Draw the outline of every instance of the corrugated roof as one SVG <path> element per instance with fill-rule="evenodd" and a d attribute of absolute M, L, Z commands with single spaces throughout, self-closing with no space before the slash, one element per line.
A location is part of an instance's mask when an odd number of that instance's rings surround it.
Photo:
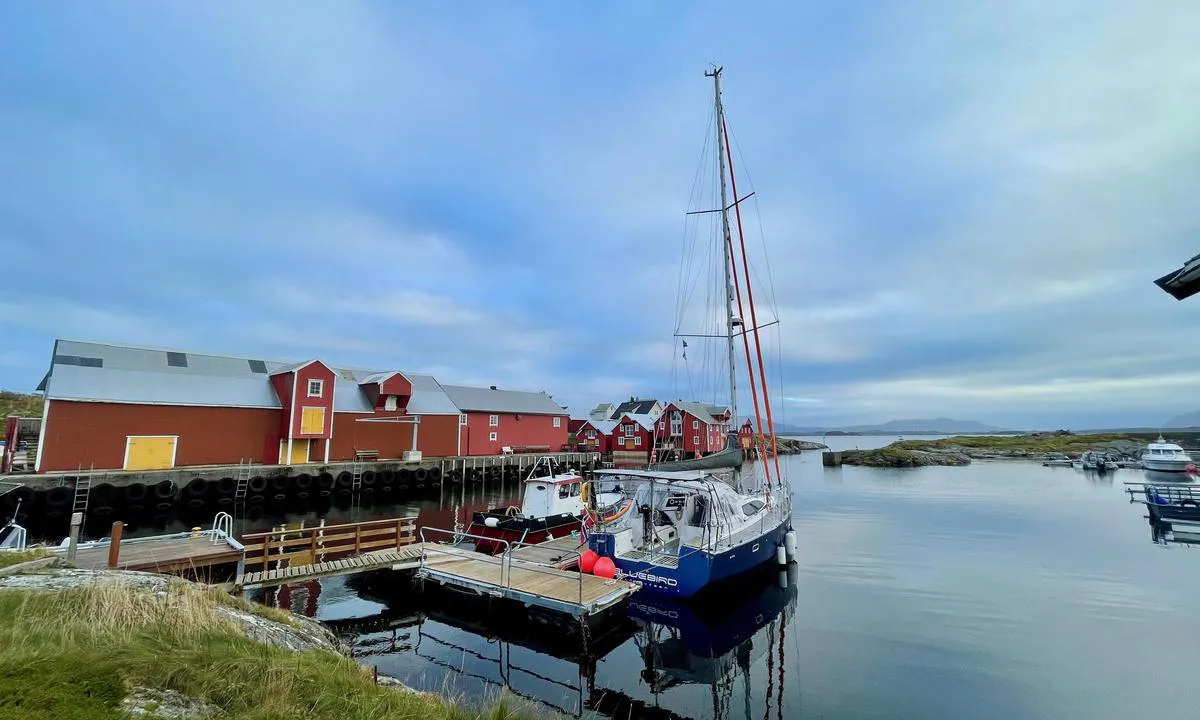
<path fill-rule="evenodd" d="M 158 404 L 277 408 L 282 407 L 269 380 L 270 375 L 300 367 L 312 361 L 294 363 L 80 341 L 58 340 L 55 345 L 55 358 L 44 382 L 47 396 L 52 399 Z M 358 385 L 372 376 L 388 375 L 391 371 L 346 369 L 330 366 L 335 373 L 334 410 L 338 412 L 373 412 L 373 408 Z M 408 407 L 410 413 L 456 415 L 460 412 L 432 376 L 404 373 L 414 388 Z M 186 367 L 168 365 L 167 352 L 180 352 L 186 356 Z"/>
<path fill-rule="evenodd" d="M 587 420 L 586 424 L 591 426 L 603 435 L 608 435 L 612 433 L 619 422 L 612 420 Z"/>
<path fill-rule="evenodd" d="M 674 401 L 672 404 L 695 417 L 706 424 L 720 424 L 712 416 L 709 411 L 709 405 L 695 402 L 683 401 Z"/>
<path fill-rule="evenodd" d="M 515 391 L 452 385 L 441 385 L 443 389 L 458 408 L 465 411 L 559 415 L 567 414 L 565 410 L 544 392 Z"/>
<path fill-rule="evenodd" d="M 622 421 L 627 418 L 635 421 L 645 429 L 649 431 L 653 430 L 655 419 L 653 415 L 638 413 L 624 413 L 621 418 Z"/>

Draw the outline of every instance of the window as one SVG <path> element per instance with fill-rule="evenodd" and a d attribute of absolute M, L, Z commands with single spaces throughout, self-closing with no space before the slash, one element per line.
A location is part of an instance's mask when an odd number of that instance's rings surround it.
<path fill-rule="evenodd" d="M 743 505 L 742 508 L 744 515 L 751 516 L 757 513 L 764 507 L 765 503 L 764 501 L 755 499 L 748 502 Z"/>
<path fill-rule="evenodd" d="M 252 373 L 267 374 L 267 369 L 264 361 L 258 360 L 248 360 L 249 367 Z"/>
<path fill-rule="evenodd" d="M 498 427 L 499 418 L 498 415 L 489 415 L 489 427 Z"/>
<path fill-rule="evenodd" d="M 682 434 L 683 429 L 681 413 L 677 410 L 672 412 L 671 417 L 671 434 L 676 436 Z"/>
<path fill-rule="evenodd" d="M 665 422 L 660 420 L 658 424 L 658 430 L 661 431 L 665 431 Z"/>
<path fill-rule="evenodd" d="M 386 398 L 384 407 L 385 411 L 395 411 L 397 408 L 397 397 L 394 395 L 387 395 Z"/>
<path fill-rule="evenodd" d="M 561 500 L 570 497 L 570 486 L 565 483 L 558 486 L 558 496 Z"/>
<path fill-rule="evenodd" d="M 177 352 L 166 352 L 167 361 L 167 365 L 173 367 L 188 367 L 187 355 L 185 353 Z"/>
<path fill-rule="evenodd" d="M 557 416 L 556 415 L 553 419 L 553 427 L 556 428 L 560 428 L 561 426 L 561 417 Z"/>
<path fill-rule="evenodd" d="M 642 438 L 639 436 L 634 438 L 634 443 L 635 447 L 640 447 L 641 445 Z"/>
<path fill-rule="evenodd" d="M 694 419 L 692 425 L 693 430 L 699 429 L 699 421 Z"/>
<path fill-rule="evenodd" d="M 466 426 L 468 423 L 468 415 L 464 414 L 460 414 L 459 421 L 460 426 Z"/>
<path fill-rule="evenodd" d="M 633 437 L 635 433 L 635 427 L 632 425 L 625 425 L 621 427 L 623 427 L 624 437 Z"/>
<path fill-rule="evenodd" d="M 590 439 L 594 439 L 596 436 L 596 431 L 593 429 L 589 429 L 586 434 L 586 436 Z"/>
<path fill-rule="evenodd" d="M 570 486 L 570 492 L 571 496 L 576 497 L 581 495 L 581 483 L 572 483 Z"/>
<path fill-rule="evenodd" d="M 693 438 L 693 445 L 699 445 L 699 435 L 694 435 Z"/>
<path fill-rule="evenodd" d="M 308 380 L 307 393 L 307 397 L 321 397 L 323 392 L 323 380 L 318 379 Z"/>
<path fill-rule="evenodd" d="M 498 432 L 490 432 L 489 435 L 489 441 L 493 442 L 497 441 L 498 436 Z"/>

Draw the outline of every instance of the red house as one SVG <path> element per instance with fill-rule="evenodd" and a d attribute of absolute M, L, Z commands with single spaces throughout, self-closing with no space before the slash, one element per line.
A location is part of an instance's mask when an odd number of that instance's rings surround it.
<path fill-rule="evenodd" d="M 569 414 L 545 392 L 533 392 L 501 390 L 494 385 L 487 389 L 463 386 L 441 385 L 443 389 L 460 411 L 461 455 L 488 455 L 501 454 L 506 447 L 515 452 L 558 452 L 568 442 Z"/>
<path fill-rule="evenodd" d="M 596 452 L 607 454 L 612 451 L 614 438 L 613 431 L 617 425 L 617 421 L 607 420 L 585 420 L 576 432 L 577 440 L 577 445 L 589 452 Z"/>
<path fill-rule="evenodd" d="M 611 434 L 613 452 L 638 453 L 642 460 L 649 457 L 649 453 L 654 447 L 654 420 L 650 415 L 626 413 L 616 423 Z M 633 459 L 627 456 L 626 460 Z"/>
<path fill-rule="evenodd" d="M 729 409 L 724 407 L 684 401 L 675 401 L 668 404 L 657 421 L 655 432 L 663 449 L 680 451 L 683 457 L 696 457 L 709 454 L 724 449 L 727 443 L 728 422 L 730 417 Z"/>

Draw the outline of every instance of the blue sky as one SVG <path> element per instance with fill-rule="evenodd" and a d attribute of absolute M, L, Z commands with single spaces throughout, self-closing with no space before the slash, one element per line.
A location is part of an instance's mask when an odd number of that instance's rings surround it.
<path fill-rule="evenodd" d="M 445 381 L 546 390 L 575 409 L 636 394 L 713 393 L 712 383 L 695 390 L 701 350 L 692 349 L 692 386 L 680 378 L 671 345 L 685 215 L 705 139 L 712 90 L 702 71 L 721 63 L 743 192 L 757 192 L 746 229 L 765 288 L 773 279 L 775 326 L 765 339 L 784 414 L 794 424 L 833 424 L 945 415 L 1015 427 L 1152 423 L 1200 406 L 1200 303 L 1175 302 L 1150 282 L 1200 250 L 1200 114 L 1199 5 L 1185 0 L 1152 3 L 1066 0 L 1000 3 L 912 2 L 762 3 L 736 13 L 728 3 L 215 3 L 187 5 L 6 3 L 0 10 L 0 248 L 6 273 L 0 288 L 0 387 L 30 391 L 44 372 L 55 336 L 432 372 Z"/>

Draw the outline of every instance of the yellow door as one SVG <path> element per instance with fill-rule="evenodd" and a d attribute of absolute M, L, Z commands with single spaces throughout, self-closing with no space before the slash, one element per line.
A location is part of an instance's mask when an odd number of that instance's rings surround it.
<path fill-rule="evenodd" d="M 289 464 L 293 465 L 300 464 L 306 464 L 308 460 L 309 440 L 303 439 L 293 439 L 292 452 Z"/>
<path fill-rule="evenodd" d="M 126 461 L 124 466 L 124 470 L 150 470 L 169 469 L 174 466 L 175 447 L 177 439 L 173 437 L 166 437 L 128 436 L 127 441 Z"/>
<path fill-rule="evenodd" d="M 324 407 L 304 407 L 302 411 L 301 434 L 319 435 L 324 433 Z"/>

